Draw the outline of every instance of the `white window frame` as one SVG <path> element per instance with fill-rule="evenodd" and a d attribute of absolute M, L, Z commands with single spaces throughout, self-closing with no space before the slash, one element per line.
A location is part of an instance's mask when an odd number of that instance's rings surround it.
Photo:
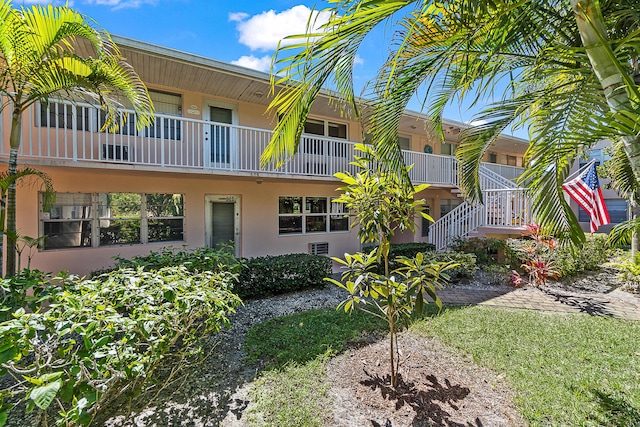
<path fill-rule="evenodd" d="M 184 211 L 185 197 L 184 193 L 174 193 L 182 195 L 182 203 L 183 215 L 174 216 L 168 217 L 164 216 L 160 217 L 150 216 L 147 207 L 147 196 L 151 194 L 175 194 L 173 193 L 129 193 L 132 194 L 139 194 L 141 198 L 140 215 L 140 242 L 103 245 L 100 245 L 100 222 L 123 218 L 100 217 L 99 208 L 99 194 L 107 194 L 128 193 L 126 192 L 112 192 L 110 193 L 74 193 L 77 194 L 88 194 L 91 198 L 90 215 L 88 218 L 68 219 L 50 219 L 50 211 L 44 211 L 43 200 L 43 193 L 40 193 L 39 202 L 39 234 L 44 236 L 45 223 L 57 222 L 61 223 L 65 222 L 90 221 L 91 225 L 91 246 L 73 246 L 50 248 L 45 248 L 45 242 L 42 243 L 40 250 L 49 251 L 58 250 L 81 249 L 91 247 L 127 246 L 154 243 L 186 242 L 185 233 L 186 232 Z M 155 240 L 149 243 L 148 225 L 150 220 L 156 220 L 159 219 L 173 219 L 182 220 L 182 240 Z M 137 220 L 139 217 L 124 218 L 124 219 Z M 75 194 L 73 193 L 63 193 L 66 194 Z"/>
<path fill-rule="evenodd" d="M 334 211 L 340 206 L 345 206 L 341 203 L 335 203 L 334 200 L 338 197 L 330 196 L 309 196 L 287 195 L 280 195 L 278 198 L 278 236 L 296 236 L 313 234 L 340 233 L 349 233 L 349 221 L 347 213 Z M 298 198 L 302 199 L 302 205 L 299 213 L 281 213 L 279 209 L 281 198 Z M 299 217 L 301 221 L 301 232 L 281 233 L 280 228 L 280 218 L 294 218 Z M 326 213 L 313 213 L 306 210 L 307 199 L 326 199 Z M 307 217 L 325 217 L 325 231 L 307 231 Z M 332 230 L 331 223 L 331 218 L 338 216 L 342 216 L 346 222 L 346 229 Z"/>
<path fill-rule="evenodd" d="M 308 134 L 312 135 L 323 136 L 329 138 L 341 139 L 348 140 L 349 132 L 349 127 L 347 123 L 310 117 L 307 118 L 307 122 L 312 122 L 318 124 L 323 124 L 323 135 L 317 134 Z M 345 127 L 345 138 L 333 136 L 329 136 L 329 129 L 330 125 L 336 125 Z"/>

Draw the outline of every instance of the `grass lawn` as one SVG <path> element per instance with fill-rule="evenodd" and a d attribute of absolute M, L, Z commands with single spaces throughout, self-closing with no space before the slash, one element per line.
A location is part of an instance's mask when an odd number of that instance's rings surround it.
<path fill-rule="evenodd" d="M 516 403 L 531 426 L 568 425 L 603 425 L 628 426 L 640 424 L 640 323 L 581 315 L 564 316 L 528 311 L 511 311 L 482 307 L 450 308 L 440 315 L 417 322 L 411 329 L 411 333 L 436 337 L 448 345 L 473 356 L 476 363 L 487 366 L 504 375 L 515 391 Z M 320 426 L 325 418 L 328 385 L 324 378 L 324 366 L 328 357 L 345 349 L 350 341 L 356 341 L 372 333 L 384 333 L 386 326 L 375 319 L 359 314 L 352 318 L 330 309 L 311 311 L 268 321 L 253 328 L 247 338 L 247 350 L 250 360 L 266 360 L 266 368 L 252 390 L 257 409 L 250 418 L 262 425 L 297 425 Z"/>
<path fill-rule="evenodd" d="M 527 311 L 511 311 L 481 307 L 447 310 L 442 315 L 417 323 L 411 328 L 414 333 L 436 337 L 445 343 L 473 356 L 475 362 L 504 374 L 516 393 L 516 403 L 531 426 L 566 425 L 602 425 L 629 426 L 640 424 L 640 322 L 628 321 L 583 315 L 558 315 Z"/>

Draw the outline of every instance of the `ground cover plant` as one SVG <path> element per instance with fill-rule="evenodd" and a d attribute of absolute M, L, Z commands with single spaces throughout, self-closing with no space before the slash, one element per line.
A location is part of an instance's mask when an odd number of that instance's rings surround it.
<path fill-rule="evenodd" d="M 637 380 L 640 353 L 636 338 L 640 332 L 640 326 L 637 322 L 582 315 L 558 315 L 529 311 L 515 311 L 484 307 L 448 307 L 438 316 L 436 306 L 427 306 L 430 317 L 415 322 L 406 333 L 435 338 L 460 352 L 470 355 L 477 364 L 488 366 L 500 377 L 505 377 L 515 391 L 516 404 L 530 426 L 569 425 L 593 426 L 606 425 L 637 425 L 640 421 L 640 384 Z M 323 326 L 318 320 L 324 314 L 326 321 L 334 321 L 333 309 L 300 313 L 257 326 L 252 339 L 257 342 L 261 336 L 258 332 L 271 328 L 274 343 L 247 344 L 254 359 L 277 361 L 269 371 L 262 374 L 251 388 L 260 422 L 267 420 L 267 425 L 278 425 L 275 420 L 285 420 L 291 409 L 283 406 L 287 400 L 296 412 L 317 423 L 327 417 L 326 391 L 328 386 L 324 377 L 328 361 L 333 352 L 323 353 L 322 334 L 313 334 L 316 350 L 303 360 L 294 361 L 288 357 L 298 352 L 296 340 L 282 340 L 277 337 L 290 335 L 303 325 L 321 330 Z M 305 388 L 305 397 L 290 403 L 301 383 Z M 335 340 L 330 348 L 339 348 L 340 344 Z M 423 371 L 429 373 L 429 365 L 425 363 Z M 302 425 L 322 425 L 311 423 Z"/>
<path fill-rule="evenodd" d="M 228 323 L 228 316 L 241 301 L 231 290 L 231 281 L 236 277 L 230 272 L 189 272 L 183 265 L 150 271 L 139 269 L 120 269 L 93 279 L 80 279 L 70 276 L 59 279 L 59 286 L 51 285 L 42 305 L 32 313 L 21 308 L 14 312 L 11 319 L 0 324 L 0 376 L 9 375 L 14 381 L 3 380 L 3 387 L 0 391 L 0 425 L 25 406 L 14 407 L 17 403 L 24 402 L 27 413 L 37 409 L 34 425 L 47 424 L 50 416 L 60 424 L 90 425 L 102 409 L 117 399 L 131 400 L 154 381 L 154 372 L 164 364 L 169 364 L 168 382 L 199 352 L 201 338 L 215 332 Z M 153 384 L 161 390 L 164 384 Z"/>

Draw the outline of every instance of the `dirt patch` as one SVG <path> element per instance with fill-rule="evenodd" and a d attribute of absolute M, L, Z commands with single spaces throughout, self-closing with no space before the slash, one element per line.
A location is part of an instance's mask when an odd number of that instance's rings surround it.
<path fill-rule="evenodd" d="M 371 345 L 349 351 L 331 360 L 327 368 L 328 376 L 331 385 L 330 398 L 333 402 L 334 419 L 328 425 L 339 427 L 356 426 L 410 426 L 414 427 L 429 426 L 521 426 L 526 424 L 515 408 L 510 389 L 496 373 L 476 365 L 469 359 L 454 353 L 434 339 L 418 337 L 409 333 L 402 333 L 398 341 L 401 360 L 399 385 L 395 390 L 390 386 L 388 354 L 388 343 L 386 339 Z"/>

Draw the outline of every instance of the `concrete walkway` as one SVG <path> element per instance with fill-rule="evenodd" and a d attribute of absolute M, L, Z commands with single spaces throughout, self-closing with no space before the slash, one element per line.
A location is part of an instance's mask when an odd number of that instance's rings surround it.
<path fill-rule="evenodd" d="M 617 290 L 607 294 L 572 294 L 564 291 L 553 289 L 519 288 L 499 287 L 494 290 L 453 288 L 443 289 L 437 293 L 444 303 L 467 305 L 482 305 L 506 308 L 535 310 L 548 312 L 567 313 L 584 313 L 599 316 L 604 316 L 634 320 L 640 320 L 640 298 Z"/>

